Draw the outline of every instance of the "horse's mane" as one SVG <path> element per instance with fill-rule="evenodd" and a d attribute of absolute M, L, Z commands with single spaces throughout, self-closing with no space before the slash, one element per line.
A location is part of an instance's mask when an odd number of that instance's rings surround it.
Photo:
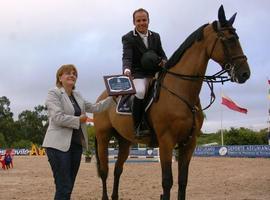
<path fill-rule="evenodd" d="M 209 24 L 204 24 L 204 25 L 200 27 L 186 38 L 186 39 L 174 53 L 169 59 L 166 64 L 165 68 L 169 69 L 170 68 L 174 66 L 179 61 L 186 50 L 196 41 L 201 41 L 199 40 L 203 39 L 203 29 Z"/>

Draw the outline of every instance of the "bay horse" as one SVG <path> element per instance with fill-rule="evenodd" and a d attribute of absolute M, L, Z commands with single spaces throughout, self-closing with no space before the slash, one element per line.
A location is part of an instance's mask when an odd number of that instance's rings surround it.
<path fill-rule="evenodd" d="M 186 40 L 167 62 L 166 67 L 160 74 L 160 88 L 158 100 L 153 103 L 147 112 L 148 120 L 156 137 L 160 152 L 160 157 L 163 193 L 160 195 L 160 199 L 166 200 L 170 199 L 170 191 L 173 184 L 172 167 L 172 161 L 173 151 L 176 145 L 178 145 L 178 200 L 185 200 L 189 165 L 194 150 L 196 145 L 196 137 L 199 136 L 204 119 L 201 107 L 199 96 L 203 81 L 208 78 L 205 74 L 209 59 L 212 59 L 222 67 L 222 71 L 218 74 L 228 73 L 230 81 L 238 83 L 243 83 L 250 77 L 250 72 L 246 57 L 243 53 L 238 36 L 232 25 L 235 19 L 236 13 L 228 20 L 226 19 L 223 6 L 220 6 L 218 13 L 218 21 L 203 26 L 189 36 Z M 114 170 L 114 180 L 112 198 L 114 200 L 118 199 L 118 193 L 120 177 L 122 173 L 124 163 L 127 159 L 129 154 L 129 150 L 132 143 L 139 143 L 150 144 L 149 138 L 140 140 L 136 139 L 133 130 L 133 121 L 131 116 L 121 115 L 117 114 L 115 106 L 113 106 L 107 110 L 101 113 L 94 114 L 94 120 L 96 135 L 96 152 L 98 172 L 101 178 L 103 187 L 102 200 L 108 200 L 106 179 L 108 175 L 108 146 L 110 138 L 115 135 L 118 140 L 119 146 L 118 156 Z M 98 101 L 109 96 L 105 90 L 98 99 Z M 221 76 L 212 76 L 213 79 Z"/>

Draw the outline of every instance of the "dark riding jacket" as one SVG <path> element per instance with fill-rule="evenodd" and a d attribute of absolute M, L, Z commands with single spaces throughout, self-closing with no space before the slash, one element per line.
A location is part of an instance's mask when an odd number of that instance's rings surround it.
<path fill-rule="evenodd" d="M 167 60 L 166 54 L 165 53 L 162 47 L 160 38 L 159 34 L 151 31 L 148 32 L 148 48 L 146 47 L 137 31 L 135 30 L 128 32 L 127 34 L 122 37 L 123 51 L 122 59 L 123 69 L 123 73 L 125 69 L 130 69 L 133 77 L 136 78 L 152 77 L 154 74 L 154 72 L 145 71 L 142 67 L 141 62 L 142 55 L 149 50 L 153 50 L 161 59 L 166 60 Z"/>

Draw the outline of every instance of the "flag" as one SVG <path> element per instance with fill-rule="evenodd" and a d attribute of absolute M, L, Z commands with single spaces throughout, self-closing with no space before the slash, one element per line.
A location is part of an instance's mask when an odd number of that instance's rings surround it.
<path fill-rule="evenodd" d="M 268 83 L 270 86 L 270 80 L 268 78 Z"/>
<path fill-rule="evenodd" d="M 228 108 L 233 110 L 236 111 L 247 114 L 247 109 L 241 107 L 234 102 L 228 97 L 224 95 L 222 95 L 222 100 L 221 104 L 222 104 L 228 107 Z"/>

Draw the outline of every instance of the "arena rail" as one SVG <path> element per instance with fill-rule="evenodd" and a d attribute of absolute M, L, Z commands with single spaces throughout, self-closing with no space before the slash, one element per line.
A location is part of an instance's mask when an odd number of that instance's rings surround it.
<path fill-rule="evenodd" d="M 194 152 L 194 156 L 205 157 L 237 157 L 260 158 L 270 158 L 270 145 L 230 145 L 226 146 L 197 146 Z M 143 161 L 144 160 L 151 162 L 159 162 L 159 148 L 132 148 L 130 151 L 129 160 L 136 159 Z M 44 149 L 36 149 L 33 147 L 30 149 L 25 148 L 17 149 L 12 149 L 12 153 L 17 156 L 21 155 L 25 155 L 38 156 L 45 155 Z M 117 159 L 118 149 L 114 148 L 108 148 L 109 156 L 109 160 Z M 6 150 L 0 148 L 0 155 L 4 155 Z M 176 153 L 173 154 L 176 155 Z"/>

